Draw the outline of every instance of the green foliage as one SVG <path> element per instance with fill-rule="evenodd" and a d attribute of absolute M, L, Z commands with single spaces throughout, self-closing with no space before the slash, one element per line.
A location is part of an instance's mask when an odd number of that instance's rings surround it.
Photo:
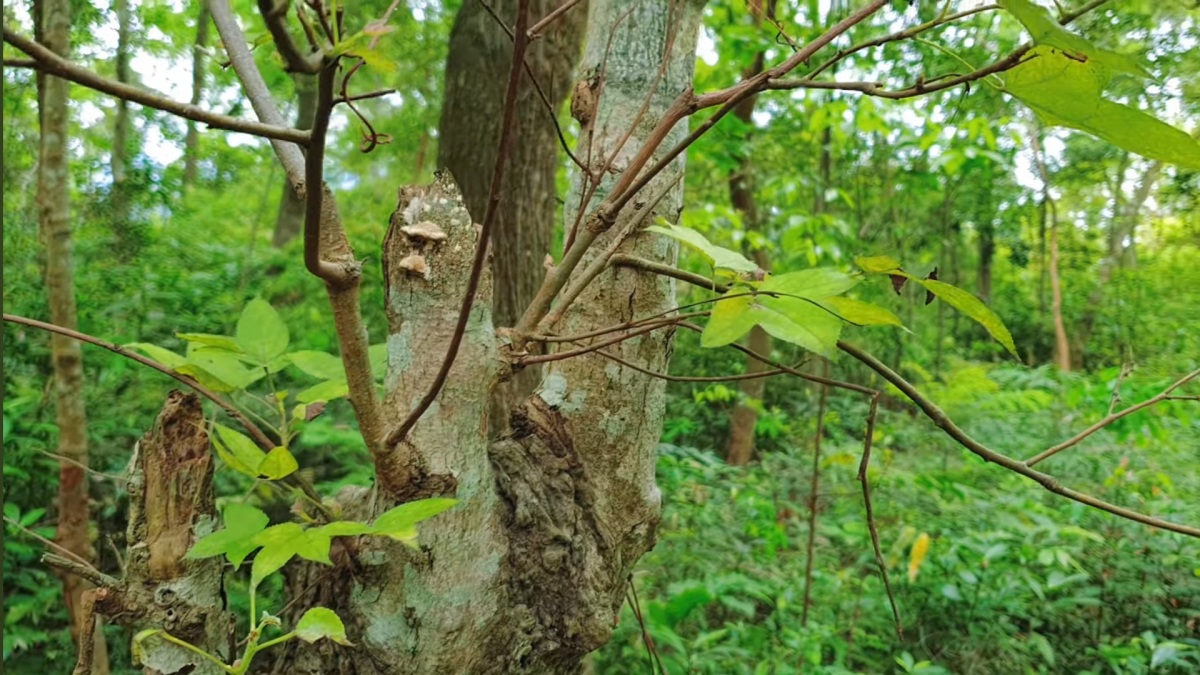
<path fill-rule="evenodd" d="M 668 445 L 661 449 L 658 475 L 665 497 L 661 540 L 634 578 L 644 623 L 666 672 L 731 673 L 1067 672 L 1074 673 L 1187 673 L 1200 665 L 1193 625 L 1200 586 L 1194 563 L 1200 544 L 1186 537 L 1157 532 L 1063 501 L 938 439 L 925 419 L 884 411 L 877 426 L 872 482 L 877 523 L 905 629 L 904 638 L 897 637 L 872 554 L 856 477 L 865 409 L 863 400 L 830 397 L 822 454 L 811 606 L 803 623 L 815 392 L 788 395 L 794 430 L 779 451 L 763 455 L 760 466 L 730 467 L 708 451 Z M 997 440 L 1009 451 L 1050 445 L 1063 437 L 1062 417 L 1077 409 L 1103 415 L 1112 388 L 1088 377 L 1058 377 L 1050 371 L 960 363 L 948 383 L 924 382 L 920 385 L 973 434 Z M 1105 430 L 1076 453 L 1056 457 L 1054 471 L 1075 485 L 1102 486 L 1107 497 L 1189 523 L 1200 514 L 1190 495 L 1200 488 L 1195 472 L 1175 473 L 1180 481 L 1166 482 L 1160 472 L 1182 464 L 1198 450 L 1186 406 L 1153 411 L 1126 430 Z M 599 652 L 597 670 L 626 672 L 649 667 L 638 620 L 627 607 L 611 644 Z M 1125 400 L 1138 400 L 1164 383 L 1133 377 L 1123 382 Z M 720 442 L 720 435 L 711 431 L 690 438 L 704 445 Z M 917 545 L 924 538 L 929 548 L 912 575 Z"/>

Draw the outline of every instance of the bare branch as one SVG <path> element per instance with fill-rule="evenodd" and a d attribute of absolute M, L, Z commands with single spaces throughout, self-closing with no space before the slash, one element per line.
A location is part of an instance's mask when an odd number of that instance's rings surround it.
<path fill-rule="evenodd" d="M 239 423 L 264 452 L 269 452 L 277 446 L 240 410 L 190 376 L 178 373 L 165 365 L 110 342 L 76 331 L 52 324 L 20 316 L 4 313 L 3 320 L 62 335 L 97 346 L 140 363 L 171 377 L 212 401 Z M 283 483 L 299 490 L 315 504 L 328 519 L 333 516 L 324 505 L 321 498 L 310 484 L 295 474 L 283 478 Z"/>
<path fill-rule="evenodd" d="M 839 349 L 863 363 L 897 387 L 909 398 L 940 428 L 961 445 L 986 461 L 992 462 L 1036 482 L 1049 491 L 1072 500 L 1133 521 L 1194 537 L 1200 538 L 1200 528 L 1172 522 L 1130 510 L 1063 486 L 1056 478 L 1031 468 L 1027 463 L 1009 457 L 988 448 L 971 437 L 960 428 L 935 404 L 927 399 L 910 383 L 872 356 L 845 342 L 838 342 Z M 1194 372 L 1188 378 L 1196 377 Z"/>
<path fill-rule="evenodd" d="M 875 521 L 869 483 L 868 471 L 872 448 L 874 431 L 878 410 L 879 392 L 871 400 L 864 442 L 864 449 L 857 476 L 861 484 L 867 523 L 875 558 L 892 611 L 898 638 L 903 639 L 903 628 L 893 590 L 892 590 L 886 563 L 882 553 L 878 532 Z"/>
<path fill-rule="evenodd" d="M 304 172 L 303 192 L 305 199 L 304 232 L 304 258 L 306 269 L 311 273 L 335 288 L 343 288 L 357 282 L 358 277 L 342 266 L 321 259 L 321 226 L 324 215 L 323 202 L 326 190 L 323 178 L 323 167 L 328 127 L 334 102 L 333 97 L 334 82 L 337 69 L 337 59 L 323 62 L 318 78 L 317 106 L 314 115 L 310 142 L 307 154 L 303 156 Z"/>
<path fill-rule="evenodd" d="M 1026 465 L 1031 467 L 1050 457 L 1064 450 L 1074 446 L 1101 429 L 1129 415 L 1166 400 L 1172 400 L 1187 399 L 1196 397 L 1172 397 L 1171 393 L 1183 385 L 1200 376 L 1200 368 L 1184 376 L 1153 397 L 1114 413 L 1110 412 L 1103 418 L 1069 439 L 1047 449 L 1026 461 Z"/>
<path fill-rule="evenodd" d="M 781 369 L 775 369 L 759 372 L 717 376 L 680 376 L 654 371 L 643 367 L 603 350 L 597 350 L 598 354 L 615 362 L 647 375 L 672 382 L 709 383 L 747 380 L 775 376 L 787 372 Z"/>
<path fill-rule="evenodd" d="M 923 413 L 956 442 L 986 461 L 994 463 L 1035 482 L 1052 493 L 1135 522 L 1199 538 L 1200 528 L 1176 523 L 1127 509 L 1064 486 L 1054 477 L 1036 470 L 1029 464 L 992 450 L 975 440 L 960 428 L 934 403 L 925 397 L 913 385 L 869 354 L 843 341 L 838 341 L 838 348 L 869 367 L 894 385 L 920 408 Z M 659 265 L 630 256 L 622 256 L 613 262 L 668 276 L 722 292 L 728 289 L 701 276 Z M 827 383 L 832 386 L 854 390 L 871 395 L 876 394 L 875 390 L 847 383 L 831 381 L 787 368 L 763 355 L 757 354 L 735 343 L 730 346 L 763 362 L 810 381 Z M 1200 375 L 1200 371 L 1194 371 L 1177 383 L 1172 389 Z M 699 332 L 702 328 L 686 322 L 679 322 L 680 326 Z M 1122 411 L 1119 415 L 1130 414 L 1136 410 Z M 1148 401 L 1132 408 L 1145 407 Z"/>
<path fill-rule="evenodd" d="M 234 70 L 259 120 L 274 127 L 288 127 L 268 88 L 247 45 L 247 41 L 233 14 L 228 0 L 205 0 Z M 303 187 L 305 176 L 305 158 L 299 146 L 293 143 L 308 144 L 317 134 L 306 132 L 295 132 L 305 134 L 304 140 L 289 143 L 273 139 L 272 146 L 293 187 L 298 193 Z"/>
<path fill-rule="evenodd" d="M 530 28 L 527 33 L 528 39 L 532 41 L 542 37 L 542 33 L 555 21 L 571 9 L 580 3 L 582 0 L 565 0 L 561 5 L 553 10 Z"/>
<path fill-rule="evenodd" d="M 487 257 L 490 238 L 498 213 L 505 168 L 517 135 L 516 106 L 528 42 L 527 28 L 529 0 L 518 0 L 512 61 L 507 88 L 501 132 L 489 197 L 470 274 L 455 329 L 440 369 L 426 394 L 403 422 L 391 431 L 386 438 L 388 447 L 393 447 L 403 440 L 441 391 L 461 345 Z"/>
<path fill-rule="evenodd" d="M 303 55 L 287 29 L 286 23 L 287 13 L 291 0 L 258 0 L 258 6 L 268 29 L 288 71 L 311 74 L 316 74 L 322 65 L 323 57 L 321 52 L 315 51 L 307 55 Z"/>
<path fill-rule="evenodd" d="M 308 132 L 292 128 L 284 123 L 264 123 L 241 119 L 209 111 L 187 103 L 180 102 L 153 91 L 111 80 L 70 62 L 41 45 L 4 27 L 3 31 L 4 41 L 30 55 L 36 69 L 97 91 L 216 128 L 271 139 L 273 143 L 294 147 L 290 143 L 306 144 L 310 138 Z"/>

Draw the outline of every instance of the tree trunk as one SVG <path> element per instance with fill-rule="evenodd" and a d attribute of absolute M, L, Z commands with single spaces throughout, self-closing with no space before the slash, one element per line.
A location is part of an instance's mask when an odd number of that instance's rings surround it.
<path fill-rule="evenodd" d="M 96 609 L 134 630 L 161 629 L 229 663 L 233 649 L 233 618 L 226 610 L 223 576 L 224 558 L 186 559 L 185 554 L 198 539 L 212 532 L 217 521 L 213 490 L 213 461 L 205 416 L 197 395 L 171 391 L 151 431 L 147 432 L 136 446 L 127 471 L 130 506 L 127 534 L 127 562 L 124 580 L 93 592 Z M 204 657 L 153 637 L 140 642 L 140 663 L 148 675 L 219 675 L 222 671 Z"/>
<path fill-rule="evenodd" d="M 45 276 L 51 323 L 74 330 L 78 325 L 73 274 L 69 171 L 67 154 L 69 85 L 67 81 L 46 75 L 38 71 L 37 81 L 40 135 L 37 195 L 40 233 L 46 247 Z M 51 354 L 54 376 L 59 465 L 60 469 L 56 539 L 58 545 L 85 560 L 95 560 L 89 536 L 90 513 L 89 509 L 87 421 L 84 403 L 82 353 L 79 343 L 54 333 L 51 337 Z M 39 42 L 59 55 L 69 54 L 70 8 L 68 0 L 40 0 L 35 5 L 34 16 Z M 85 623 L 82 594 L 91 587 L 84 579 L 65 573 L 62 577 L 65 605 L 71 621 L 72 638 L 78 643 Z M 95 673 L 108 673 L 106 646 L 98 622 L 94 630 Z"/>
<path fill-rule="evenodd" d="M 654 481 L 655 459 L 665 405 L 665 382 L 613 363 L 598 367 L 598 355 L 548 365 L 539 388 L 512 417 L 513 433 L 491 442 L 486 422 L 491 387 L 502 370 L 499 339 L 493 329 L 490 275 L 484 273 L 459 355 L 439 397 L 393 452 L 411 480 L 391 493 L 381 491 L 376 506 L 362 492 L 342 496 L 348 517 L 370 515 L 397 501 L 440 495 L 457 497 L 457 507 L 422 525 L 420 551 L 380 538 L 365 538 L 353 556 L 357 567 L 329 575 L 313 593 L 343 616 L 355 648 L 296 646 L 278 661 L 278 672 L 379 674 L 424 673 L 577 673 L 585 656 L 610 639 L 633 565 L 653 543 L 662 500 Z M 453 332 L 457 306 L 464 294 L 478 232 L 450 175 L 442 174 L 431 187 L 403 188 L 383 252 L 389 324 L 386 423 L 396 425 L 429 388 Z M 615 156 L 618 167 L 641 145 L 651 125 L 691 83 L 702 3 L 650 0 L 637 4 L 599 0 L 589 6 L 589 39 L 582 72 L 585 81 L 604 71 L 604 84 L 579 156 L 591 156 L 597 169 L 615 151 L 628 128 L 635 133 Z M 674 303 L 674 281 L 624 268 L 608 268 L 582 294 L 558 327 L 566 335 L 668 310 Z M 612 351 L 641 368 L 666 370 L 673 336 L 665 330 L 626 341 Z M 668 193 L 650 209 L 649 219 L 677 220 L 681 205 L 680 160 L 647 186 L 647 194 Z M 671 263 L 678 247 L 664 236 L 643 234 L 625 241 L 618 251 Z M 435 243 L 404 233 L 401 228 L 424 222 L 436 224 L 447 237 Z M 623 228 L 615 227 L 597 240 L 582 264 L 602 253 Z M 428 275 L 410 273 L 400 262 L 413 255 L 422 255 Z M 679 124 L 661 146 L 668 149 L 686 135 L 687 124 Z M 578 174 L 567 207 L 579 203 L 586 184 Z M 650 92 L 668 43 L 672 45 L 661 82 Z M 603 199 L 616 177 L 605 173 L 595 199 Z M 650 104 L 641 124 L 633 124 L 647 97 Z M 293 567 L 289 587 L 308 571 Z M 633 200 L 629 210 L 648 209 L 648 201 Z"/>
<path fill-rule="evenodd" d="M 570 88 L 573 71 L 580 58 L 586 7 L 576 7 L 552 24 L 551 29 L 529 47 L 525 61 L 552 106 L 549 111 L 528 77 L 524 74 L 515 112 L 518 138 L 506 172 L 492 242 L 493 320 L 497 326 L 512 326 L 532 300 L 545 275 L 544 258 L 551 252 L 556 205 L 556 175 L 560 165 L 559 139 L 553 122 Z M 483 2 L 463 2 L 451 31 L 445 77 L 444 101 L 439 129 L 438 166 L 449 170 L 459 187 L 473 220 L 481 223 L 486 209 L 500 132 L 507 79 L 512 52 L 512 40 L 485 8 Z M 540 377 L 540 368 L 529 367 L 498 387 L 490 417 L 496 437 L 503 433 L 510 412 L 533 391 Z M 516 15 L 517 0 L 501 0 L 491 3 L 491 8 L 510 27 Z M 530 9 L 531 22 L 555 9 L 562 0 L 531 0 Z"/>
<path fill-rule="evenodd" d="M 741 380 L 739 401 L 730 416 L 730 435 L 726 451 L 726 461 L 735 466 L 748 464 L 753 454 L 757 416 L 757 405 L 761 405 L 766 386 L 766 377 Z M 739 155 L 736 169 L 728 178 L 731 203 L 740 214 L 747 232 L 759 228 L 758 211 L 754 194 L 753 171 L 751 159 L 748 154 Z M 756 325 L 747 337 L 747 347 L 757 353 L 769 355 L 771 350 L 771 337 Z M 739 103 L 732 112 L 749 129 L 753 128 L 753 114 L 758 96 L 750 96 Z M 762 71 L 765 55 L 759 51 L 752 63 L 743 73 L 743 80 L 754 77 Z M 745 362 L 745 373 L 750 374 L 763 372 L 768 369 L 768 365 L 747 355 Z M 761 248 L 754 251 L 755 263 L 764 270 L 769 269 L 769 255 Z M 776 3 L 772 0 L 766 10 L 768 17 L 774 18 Z M 823 204 L 824 185 L 818 189 L 819 203 Z M 748 147 L 751 133 L 747 132 L 745 140 Z"/>
<path fill-rule="evenodd" d="M 1059 270 L 1059 234 L 1056 207 L 1051 195 L 1050 178 L 1043 154 L 1043 147 L 1040 128 L 1030 126 L 1030 135 L 1034 158 L 1034 164 L 1042 181 L 1042 201 L 1048 223 L 1047 228 L 1049 232 L 1049 268 L 1048 273 L 1051 290 L 1051 312 L 1055 336 L 1054 361 L 1061 372 L 1071 371 L 1071 351 L 1062 314 L 1062 293 Z"/>
<path fill-rule="evenodd" d="M 272 237 L 272 243 L 276 248 L 280 248 L 299 235 L 303 228 L 305 207 L 304 200 L 297 195 L 295 190 L 289 182 L 285 181 Z M 316 76 L 302 73 L 292 73 L 298 104 L 295 127 L 304 130 L 311 129 L 315 116 L 318 94 Z"/>
<path fill-rule="evenodd" d="M 140 228 L 131 220 L 130 189 L 128 178 L 128 167 L 131 132 L 131 121 L 128 101 L 122 98 L 116 98 L 111 158 L 112 184 L 110 201 L 114 251 L 119 260 L 127 262 L 136 256 L 141 246 Z M 130 70 L 132 26 L 132 11 L 128 0 L 114 0 L 113 7 L 118 19 L 118 37 L 115 61 L 115 74 L 118 81 L 127 84 L 132 82 Z"/>
<path fill-rule="evenodd" d="M 198 107 L 202 100 L 206 77 L 205 66 L 205 50 L 207 46 L 210 27 L 210 17 L 206 3 L 201 3 L 197 19 L 195 43 L 193 47 L 192 88 L 190 103 Z M 187 120 L 186 125 L 187 130 L 185 139 L 184 168 L 182 183 L 185 192 L 195 184 L 198 171 L 198 130 L 196 121 Z"/>

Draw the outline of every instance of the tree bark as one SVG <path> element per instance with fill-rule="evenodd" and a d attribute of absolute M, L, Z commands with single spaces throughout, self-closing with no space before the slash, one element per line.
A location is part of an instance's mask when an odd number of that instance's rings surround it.
<path fill-rule="evenodd" d="M 1059 232 L 1055 204 L 1051 194 L 1051 180 L 1045 161 L 1040 127 L 1030 126 L 1030 135 L 1034 158 L 1034 163 L 1042 183 L 1042 199 L 1049 235 L 1049 268 L 1048 273 L 1051 290 L 1051 313 L 1055 336 L 1054 361 L 1060 371 L 1068 373 L 1071 369 L 1071 349 L 1062 314 L 1062 293 L 1059 269 Z"/>
<path fill-rule="evenodd" d="M 730 435 L 726 451 L 726 460 L 730 465 L 747 465 L 753 456 L 756 423 L 758 415 L 756 406 L 761 404 L 765 392 L 767 378 L 744 379 L 739 384 L 740 398 L 730 416 Z M 744 226 L 748 232 L 759 228 L 759 217 L 754 193 L 753 164 L 748 154 L 739 155 L 736 170 L 728 177 L 731 204 L 741 214 Z M 757 353 L 770 355 L 772 338 L 762 329 L 755 325 L 747 338 L 747 347 Z M 758 96 L 750 96 L 739 103 L 732 112 L 749 129 L 753 129 L 753 115 Z M 764 52 L 759 52 L 752 63 L 743 73 L 743 80 L 754 77 L 762 71 L 765 57 Z M 750 374 L 763 372 L 770 367 L 766 364 L 747 355 L 745 362 L 745 373 Z M 755 262 L 763 270 L 769 269 L 769 254 L 760 248 L 754 251 Z M 774 19 L 775 1 L 771 0 L 766 10 L 768 16 Z M 823 205 L 823 185 L 819 190 L 819 203 Z M 748 147 L 751 134 L 748 130 L 745 140 Z"/>
<path fill-rule="evenodd" d="M 46 247 L 45 275 L 51 322 L 73 330 L 78 326 L 73 272 L 70 200 L 70 179 L 67 151 L 69 82 L 38 71 L 37 82 L 40 136 L 37 194 L 40 233 Z M 79 343 L 54 333 L 51 337 L 51 352 L 55 389 L 56 422 L 59 431 L 57 453 L 60 457 L 56 543 L 87 561 L 95 558 L 89 535 L 90 513 L 89 505 L 87 419 L 84 402 L 82 353 Z M 68 0 L 40 0 L 35 4 L 34 16 L 39 42 L 61 56 L 67 56 L 70 48 L 70 8 Z M 91 587 L 87 581 L 71 574 L 62 574 L 65 605 L 71 621 L 72 638 L 78 643 L 85 624 L 82 594 Z M 100 625 L 95 623 L 94 638 L 95 673 L 108 673 L 107 652 Z"/>
<path fill-rule="evenodd" d="M 224 558 L 217 557 L 197 560 L 184 558 L 196 540 L 214 531 L 217 522 L 213 490 L 213 461 L 205 416 L 197 395 L 171 391 L 154 425 L 136 445 L 127 471 L 130 502 L 125 579 L 92 592 L 97 610 L 136 632 L 147 628 L 164 630 L 228 663 L 234 650 L 233 618 L 226 610 L 223 577 Z M 222 671 L 206 658 L 157 638 L 148 638 L 140 643 L 140 661 L 147 675 L 219 675 Z"/>
<path fill-rule="evenodd" d="M 523 76 L 516 111 L 518 142 L 508 163 L 492 241 L 493 319 L 497 326 L 512 326 L 534 296 L 545 274 L 544 259 L 551 251 L 557 205 L 556 175 L 560 165 L 559 140 L 552 117 L 560 111 L 572 83 L 571 75 L 580 58 L 587 5 L 573 8 L 529 48 L 525 61 L 552 106 L 549 112 L 527 74 Z M 480 2 L 463 2 L 451 31 L 445 77 L 444 101 L 439 128 L 437 165 L 450 171 L 458 185 L 473 219 L 481 223 L 486 209 L 501 126 L 508 71 L 512 52 L 512 40 Z M 494 435 L 502 434 L 510 412 L 535 389 L 542 369 L 531 366 L 498 386 L 490 416 Z M 516 14 L 517 0 L 501 0 L 491 3 L 492 10 L 511 27 Z M 533 0 L 530 4 L 531 21 L 546 15 L 560 4 L 562 0 Z"/>
<path fill-rule="evenodd" d="M 273 232 L 272 243 L 278 249 L 299 235 L 303 228 L 305 207 L 304 202 L 289 182 L 285 181 L 282 192 L 276 221 Z M 312 128 L 316 110 L 318 94 L 316 76 L 302 73 L 293 73 L 292 77 L 295 85 L 298 106 L 295 125 L 296 129 L 307 130 Z"/>
<path fill-rule="evenodd" d="M 130 197 L 130 187 L 128 183 L 128 163 L 131 125 L 128 100 L 117 98 L 114 121 L 111 158 L 112 184 L 110 200 L 114 250 L 118 259 L 126 262 L 136 256 L 140 243 L 136 226 L 131 220 Z M 127 84 L 131 83 L 130 64 L 132 11 L 128 0 L 114 0 L 113 7 L 118 19 L 118 37 L 115 61 L 116 81 Z"/>
<path fill-rule="evenodd" d="M 505 368 L 493 322 L 490 274 L 480 281 L 460 353 L 437 400 L 395 450 L 409 479 L 372 503 L 363 490 L 341 497 L 348 518 L 368 516 L 400 501 L 442 495 L 457 497 L 459 505 L 422 525 L 419 552 L 378 537 L 364 538 L 352 557 L 354 567 L 325 575 L 311 597 L 323 598 L 345 620 L 354 648 L 296 646 L 278 661 L 278 672 L 379 674 L 424 673 L 577 673 L 585 656 L 611 638 L 632 567 L 653 542 L 662 502 L 653 475 L 665 401 L 664 381 L 590 356 L 546 366 L 540 387 L 512 417 L 512 433 L 492 442 L 486 422 L 491 386 Z M 478 233 L 451 176 L 442 173 L 432 186 L 402 189 L 383 252 L 388 322 L 387 424 L 396 425 L 429 388 L 457 322 L 455 308 L 463 297 Z M 595 170 L 613 153 L 621 167 L 675 98 L 690 87 L 702 3 L 652 0 L 637 4 L 599 0 L 589 5 L 589 39 L 580 79 L 589 80 L 604 70 L 604 83 L 581 156 L 593 157 Z M 609 268 L 582 294 L 560 323 L 562 333 L 581 332 L 670 309 L 674 302 L 674 281 L 624 268 Z M 647 194 L 667 194 L 651 208 L 646 197 L 630 202 L 630 212 L 676 220 L 681 209 L 680 160 L 647 187 Z M 612 351 L 641 367 L 664 371 L 670 356 L 672 335 L 665 331 L 626 341 Z M 671 263 L 678 253 L 675 243 L 649 232 L 624 241 L 618 251 Z M 401 228 L 432 222 L 447 236 L 432 242 Z M 614 227 L 589 250 L 583 265 L 605 250 L 623 227 Z M 567 209 L 571 220 L 586 185 L 577 175 Z M 662 144 L 668 149 L 687 133 L 681 123 Z M 595 199 L 602 200 L 617 177 L 605 174 Z M 306 578 L 311 568 L 293 566 L 289 583 Z M 670 42 L 663 79 L 650 90 Z M 425 273 L 413 272 L 414 255 L 423 258 Z M 634 135 L 617 151 L 622 137 L 632 126 Z M 649 97 L 646 117 L 634 120 Z"/>
<path fill-rule="evenodd" d="M 203 98 L 206 78 L 205 63 L 205 50 L 207 46 L 210 27 L 210 17 L 206 3 L 201 3 L 197 19 L 195 40 L 193 48 L 192 81 L 192 90 L 190 103 L 198 107 Z M 187 130 L 185 140 L 184 167 L 182 186 L 185 192 L 195 185 L 198 171 L 198 129 L 195 121 L 189 119 L 186 124 Z"/>

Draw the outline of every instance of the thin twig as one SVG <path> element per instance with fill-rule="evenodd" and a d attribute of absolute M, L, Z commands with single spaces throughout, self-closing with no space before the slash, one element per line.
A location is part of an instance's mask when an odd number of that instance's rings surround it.
<path fill-rule="evenodd" d="M 1200 376 L 1200 368 L 1184 376 L 1153 397 L 1115 413 L 1111 413 L 1069 439 L 1047 449 L 1027 460 L 1025 464 L 1031 467 L 1060 452 L 1077 444 L 1094 433 L 1120 419 L 1165 400 L 1171 399 L 1170 394 L 1183 385 Z"/>
<path fill-rule="evenodd" d="M 524 71 L 542 102 L 543 107 L 555 130 L 561 147 L 576 166 L 586 173 L 587 168 L 572 151 L 559 122 L 557 113 L 527 60 L 523 59 L 522 63 Z M 511 40 L 515 39 L 513 31 L 504 22 L 486 0 L 478 0 L 485 10 L 508 36 Z"/>
<path fill-rule="evenodd" d="M 156 370 L 176 380 L 212 401 L 233 418 L 247 431 L 258 446 L 265 452 L 269 452 L 277 446 L 240 410 L 190 376 L 175 372 L 170 367 L 117 345 L 83 333 L 45 322 L 5 313 L 2 320 L 62 335 L 100 347 Z M 332 513 L 323 503 L 322 499 L 311 485 L 296 474 L 292 474 L 283 479 L 283 483 L 299 490 L 312 501 L 326 518 L 333 519 Z"/>
<path fill-rule="evenodd" d="M 811 480 L 809 501 L 808 536 L 806 546 L 805 585 L 801 621 L 801 627 L 807 627 L 812 595 L 812 583 L 815 554 L 815 546 L 820 480 L 820 470 L 821 448 L 825 426 L 825 419 L 829 388 L 821 384 L 820 391 L 817 425 L 813 451 L 813 459 L 811 467 Z M 824 360 L 824 374 L 828 377 L 830 369 L 828 360 Z"/>
<path fill-rule="evenodd" d="M 974 439 L 960 428 L 935 404 L 922 395 L 914 386 L 874 357 L 846 342 L 839 341 L 837 347 L 881 375 L 914 402 L 922 412 L 951 438 L 970 451 L 986 461 L 994 463 L 1037 483 L 1050 492 L 1083 504 L 1135 522 L 1199 538 L 1200 528 L 1176 523 L 1121 507 L 1064 486 L 1053 476 L 1038 471 L 1026 463 L 990 449 Z M 671 268 L 660 270 L 654 263 L 627 256 L 620 263 L 687 281 L 716 290 L 723 286 L 701 276 Z M 730 346 L 778 368 L 780 364 L 735 343 Z M 874 390 L 847 383 L 829 383 L 835 386 L 873 394 Z M 811 381 L 825 381 L 820 378 L 797 371 L 790 373 Z M 686 322 L 679 322 L 681 326 L 700 333 L 702 328 Z M 1200 375 L 1200 371 L 1193 371 L 1178 384 Z M 1117 414 L 1123 416 L 1135 411 L 1128 409 Z"/>
<path fill-rule="evenodd" d="M 886 562 L 883 556 L 874 516 L 869 484 L 868 471 L 873 441 L 873 437 L 878 408 L 879 394 L 875 394 L 871 399 L 864 445 L 864 449 L 857 476 L 861 484 L 867 523 L 875 558 L 892 611 L 898 638 L 903 640 L 903 628 L 895 598 L 890 582 Z"/>
<path fill-rule="evenodd" d="M 663 667 L 653 641 L 648 632 L 631 575 L 627 581 L 627 594 L 628 600 L 640 627 L 644 644 L 646 648 L 652 674 L 656 672 L 654 668 L 657 664 L 657 672 L 662 675 L 666 675 L 666 671 Z"/>
<path fill-rule="evenodd" d="M 919 409 L 949 436 L 965 448 L 985 460 L 999 465 L 1013 472 L 1032 480 L 1051 492 L 1091 507 L 1140 523 L 1194 537 L 1200 538 L 1200 528 L 1173 522 L 1127 509 L 1064 486 L 1055 477 L 1038 471 L 1026 463 L 995 451 L 978 442 L 960 428 L 935 404 L 924 396 L 910 383 L 874 357 L 843 341 L 838 342 L 839 349 L 871 368 L 895 386 L 917 405 Z M 1194 372 L 1185 379 L 1195 378 L 1200 372 Z"/>
<path fill-rule="evenodd" d="M 382 89 L 360 94 L 349 95 L 336 97 L 334 100 L 334 104 L 353 102 L 382 97 L 397 93 L 396 89 Z"/>
<path fill-rule="evenodd" d="M 680 320 L 676 319 L 645 326 L 603 341 L 575 349 L 546 354 L 522 356 L 517 362 L 519 366 L 523 367 L 531 365 L 568 359 L 595 351 L 653 331 L 672 327 L 678 324 Z"/>
<path fill-rule="evenodd" d="M 50 541 L 41 537 L 6 518 L 10 522 L 26 533 L 37 538 L 44 544 L 53 547 L 61 552 L 69 554 L 71 558 L 64 557 L 50 553 L 43 554 L 42 562 L 49 566 L 74 575 L 86 580 L 97 586 L 104 587 L 111 587 L 120 584 L 119 580 L 102 572 L 90 563 L 80 562 L 82 558 Z"/>
<path fill-rule="evenodd" d="M 528 31 L 528 39 L 532 41 L 540 38 L 547 27 L 561 16 L 581 2 L 581 0 L 565 0 L 563 3 L 534 24 Z"/>
<path fill-rule="evenodd" d="M 206 124 L 211 127 L 270 139 L 274 142 L 307 143 L 309 138 L 308 132 L 292 128 L 286 124 L 265 123 L 241 119 L 208 111 L 190 104 L 177 101 L 158 93 L 103 77 L 90 70 L 74 64 L 34 41 L 24 37 L 4 26 L 3 31 L 4 41 L 30 55 L 41 71 L 109 95 L 197 122 Z"/>
<path fill-rule="evenodd" d="M 609 352 L 598 350 L 598 354 L 622 365 L 644 374 L 660 379 L 673 382 L 706 383 L 748 380 L 774 376 L 786 373 L 781 369 L 774 369 L 760 372 L 718 376 L 677 376 L 651 370 L 628 361 Z"/>
<path fill-rule="evenodd" d="M 489 242 L 499 209 L 504 173 L 517 133 L 515 114 L 523 63 L 528 44 L 527 28 L 529 0 L 518 0 L 514 45 L 500 137 L 487 207 L 480 231 L 474 258 L 455 329 L 441 366 L 426 394 L 401 424 L 389 433 L 386 440 L 389 448 L 401 442 L 439 394 L 457 357 L 458 351 L 464 336 L 487 257 Z"/>

